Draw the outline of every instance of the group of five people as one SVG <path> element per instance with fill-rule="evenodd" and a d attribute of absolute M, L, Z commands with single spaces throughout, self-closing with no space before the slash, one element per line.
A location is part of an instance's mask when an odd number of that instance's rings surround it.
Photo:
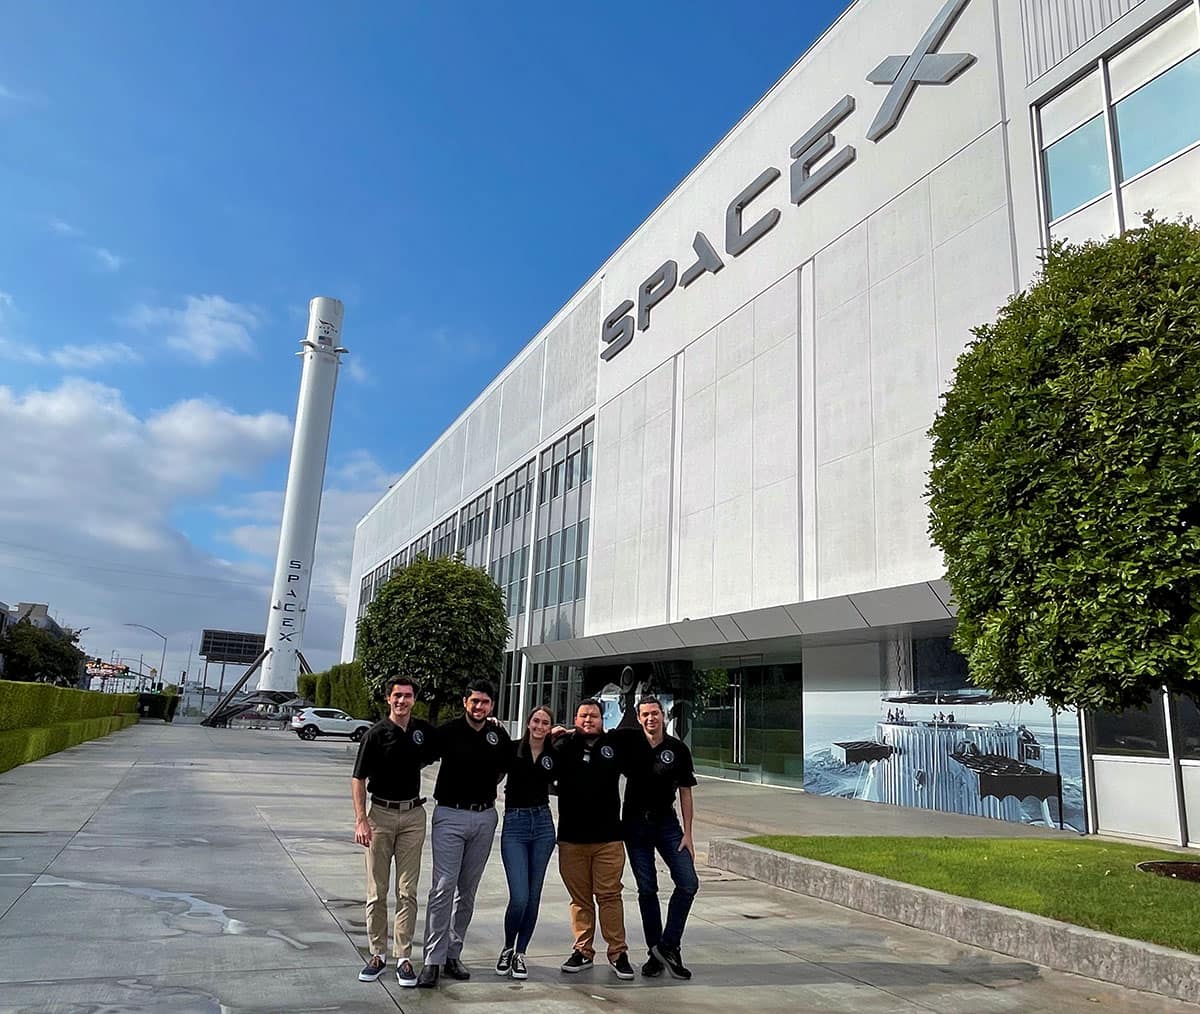
<path fill-rule="evenodd" d="M 435 727 L 411 714 L 419 689 L 410 679 L 395 676 L 385 686 L 388 715 L 362 738 L 352 777 L 356 842 L 366 847 L 366 920 L 370 957 L 358 978 L 372 982 L 386 971 L 387 899 L 393 866 L 396 874 L 393 949 L 400 986 L 435 988 L 442 974 L 461 981 L 471 976 L 461 959 L 478 887 L 493 844 L 498 819 L 495 805 L 499 783 L 506 778 L 501 853 L 509 894 L 496 973 L 523 980 L 528 975 L 526 956 L 536 924 L 547 865 L 557 843 L 561 878 L 569 895 L 574 947 L 560 971 L 574 974 L 594 965 L 597 908 L 609 964 L 617 978 L 634 979 L 625 936 L 621 880 L 627 852 L 635 878 L 648 955 L 641 975 L 691 978 L 680 953 L 683 932 L 698 885 L 692 832 L 694 771 L 688 746 L 666 733 L 662 704 L 651 696 L 637 702 L 639 727 L 604 731 L 601 703 L 591 698 L 577 705 L 572 731 L 556 727 L 549 708 L 535 707 L 517 744 L 491 716 L 496 691 L 488 680 L 473 681 L 465 690 L 462 715 Z M 432 881 L 427 903 L 422 967 L 418 975 L 410 960 L 417 913 L 417 886 L 426 834 L 425 799 L 420 796 L 422 768 L 440 759 L 431 825 Z M 674 884 L 664 926 L 658 896 L 655 853 L 663 858 Z M 558 791 L 559 826 L 556 833 L 549 803 L 551 789 Z M 620 776 L 627 780 L 622 810 Z"/>

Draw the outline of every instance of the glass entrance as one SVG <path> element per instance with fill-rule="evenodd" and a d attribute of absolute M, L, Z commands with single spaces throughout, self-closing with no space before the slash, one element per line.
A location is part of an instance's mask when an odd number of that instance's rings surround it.
<path fill-rule="evenodd" d="M 801 664 L 762 665 L 760 656 L 738 656 L 720 661 L 728 674 L 728 686 L 693 720 L 692 749 L 697 771 L 733 780 L 803 787 L 803 746 Z"/>

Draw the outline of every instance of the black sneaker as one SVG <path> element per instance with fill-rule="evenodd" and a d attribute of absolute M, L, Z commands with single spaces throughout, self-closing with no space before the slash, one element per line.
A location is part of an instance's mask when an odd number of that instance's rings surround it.
<path fill-rule="evenodd" d="M 370 982 L 376 981 L 383 973 L 386 968 L 386 961 L 383 955 L 373 955 L 360 972 L 358 976 L 359 981 Z"/>
<path fill-rule="evenodd" d="M 524 955 L 518 953 L 513 955 L 511 963 L 511 976 L 513 979 L 524 980 L 528 978 L 528 974 Z"/>
<path fill-rule="evenodd" d="M 622 952 L 616 959 L 610 962 L 612 968 L 615 974 L 619 979 L 626 980 L 632 980 L 634 977 L 634 971 L 628 957 L 628 952 Z"/>
<path fill-rule="evenodd" d="M 417 975 L 409 959 L 405 958 L 399 961 L 397 965 L 397 976 L 398 984 L 402 987 L 409 988 L 413 988 L 417 986 Z"/>
<path fill-rule="evenodd" d="M 586 956 L 577 950 L 573 950 L 572 954 L 560 966 L 561 971 L 568 973 L 577 973 L 593 966 L 593 959 Z"/>
<path fill-rule="evenodd" d="M 652 956 L 658 958 L 674 978 L 686 980 L 692 978 L 692 973 L 682 962 L 680 953 L 678 949 L 666 948 L 660 945 L 655 945 L 651 950 Z"/>
<path fill-rule="evenodd" d="M 646 961 L 641 967 L 641 975 L 644 977 L 657 977 L 661 975 L 664 970 L 664 965 L 651 953 Z"/>
<path fill-rule="evenodd" d="M 504 947 L 500 953 L 495 965 L 495 974 L 502 976 L 508 975 L 512 966 L 513 952 L 512 948 Z"/>

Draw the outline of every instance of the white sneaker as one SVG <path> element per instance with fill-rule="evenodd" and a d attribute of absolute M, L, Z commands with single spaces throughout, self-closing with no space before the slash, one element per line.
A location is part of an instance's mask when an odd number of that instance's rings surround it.
<path fill-rule="evenodd" d="M 519 980 L 524 980 L 528 978 L 528 974 L 524 955 L 517 953 L 512 956 L 511 967 L 511 978 Z"/>

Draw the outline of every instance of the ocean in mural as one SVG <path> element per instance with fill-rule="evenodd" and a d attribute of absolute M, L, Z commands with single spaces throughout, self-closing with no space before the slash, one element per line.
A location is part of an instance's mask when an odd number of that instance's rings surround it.
<path fill-rule="evenodd" d="M 1043 824 L 1048 822 L 1081 831 L 1084 825 L 1082 758 L 1077 720 L 1073 713 L 1059 713 L 1056 736 L 1051 709 L 1042 704 L 964 703 L 964 696 L 944 696 L 933 703 L 881 699 L 877 692 L 810 692 L 804 695 L 804 788 L 814 793 L 887 802 Z M 1056 776 L 1061 773 L 1061 814 Z"/>

